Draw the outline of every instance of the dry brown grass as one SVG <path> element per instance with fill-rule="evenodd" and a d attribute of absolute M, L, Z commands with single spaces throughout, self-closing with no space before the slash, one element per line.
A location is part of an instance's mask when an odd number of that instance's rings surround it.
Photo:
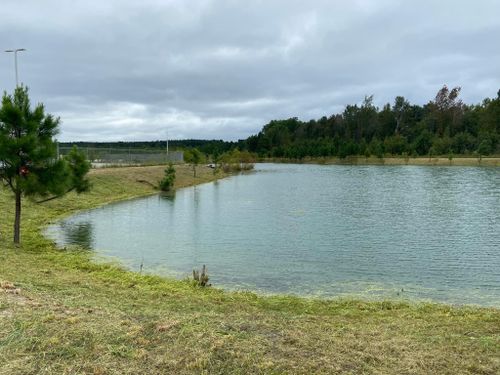
<path fill-rule="evenodd" d="M 147 166 L 129 167 L 107 168 L 91 169 L 90 176 L 94 178 L 104 177 L 108 179 L 115 179 L 127 184 L 144 183 L 157 186 L 160 179 L 163 178 L 166 167 L 163 165 L 158 166 Z M 196 169 L 197 175 L 195 179 L 192 166 L 185 164 L 179 164 L 174 166 L 176 170 L 176 179 L 174 187 L 176 189 L 206 182 L 212 181 L 216 178 L 227 176 L 221 173 L 215 176 L 212 169 L 200 164 Z"/>

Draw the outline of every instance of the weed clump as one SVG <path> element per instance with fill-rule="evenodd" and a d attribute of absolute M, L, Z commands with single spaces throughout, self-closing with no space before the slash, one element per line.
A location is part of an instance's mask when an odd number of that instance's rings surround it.
<path fill-rule="evenodd" d="M 246 171 L 252 170 L 254 168 L 254 164 L 252 163 L 232 163 L 230 164 L 224 164 L 223 163 L 222 168 L 225 173 L 230 173 Z"/>
<path fill-rule="evenodd" d="M 205 265 L 202 266 L 201 272 L 197 270 L 193 269 L 193 281 L 196 286 L 204 287 L 208 287 L 212 285 L 207 282 L 209 282 L 209 278 L 207 270 Z"/>

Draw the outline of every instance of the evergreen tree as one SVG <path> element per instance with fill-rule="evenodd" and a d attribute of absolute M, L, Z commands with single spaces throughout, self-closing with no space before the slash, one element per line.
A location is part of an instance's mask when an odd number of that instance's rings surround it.
<path fill-rule="evenodd" d="M 76 189 L 79 193 L 89 188 L 88 182 L 85 178 L 89 165 L 75 149 L 67 159 L 57 159 L 57 147 L 53 138 L 58 133 L 59 119 L 45 113 L 44 106 L 39 103 L 33 110 L 31 107 L 27 88 L 21 86 L 16 88 L 13 95 L 4 93 L 0 110 L 0 180 L 13 192 L 15 199 L 14 243 L 20 244 L 21 212 L 21 202 L 23 196 L 45 196 L 52 195 L 58 197 L 71 190 Z"/>
<path fill-rule="evenodd" d="M 164 178 L 160 181 L 159 186 L 162 191 L 170 191 L 172 188 L 174 184 L 176 176 L 176 172 L 174 167 L 172 163 L 169 163 L 168 168 L 163 172 L 165 173 Z"/>

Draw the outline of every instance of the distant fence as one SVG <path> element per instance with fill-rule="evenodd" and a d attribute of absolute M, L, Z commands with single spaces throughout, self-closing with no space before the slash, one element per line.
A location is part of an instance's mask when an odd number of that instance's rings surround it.
<path fill-rule="evenodd" d="M 136 149 L 132 148 L 128 149 L 124 148 L 101 148 L 83 147 L 79 149 L 86 155 L 87 160 L 88 160 L 95 165 L 129 165 L 152 164 L 162 164 L 170 162 L 183 162 L 183 151 L 152 150 Z M 70 147 L 59 147 L 59 155 L 66 155 L 71 149 Z"/>

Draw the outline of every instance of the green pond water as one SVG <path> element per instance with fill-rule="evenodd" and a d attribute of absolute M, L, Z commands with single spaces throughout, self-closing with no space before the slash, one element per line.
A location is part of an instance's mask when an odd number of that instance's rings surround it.
<path fill-rule="evenodd" d="M 143 272 L 184 278 L 190 275 L 192 269 L 206 264 L 213 285 L 229 289 L 326 297 L 351 296 L 378 299 L 389 298 L 500 306 L 500 168 L 398 166 L 340 166 L 257 164 L 254 172 L 177 191 L 174 196 L 154 196 L 118 203 L 75 215 L 50 227 L 46 232 L 61 246 L 78 244 L 107 257 L 116 257 L 128 268 L 138 271 L 143 263 Z"/>

